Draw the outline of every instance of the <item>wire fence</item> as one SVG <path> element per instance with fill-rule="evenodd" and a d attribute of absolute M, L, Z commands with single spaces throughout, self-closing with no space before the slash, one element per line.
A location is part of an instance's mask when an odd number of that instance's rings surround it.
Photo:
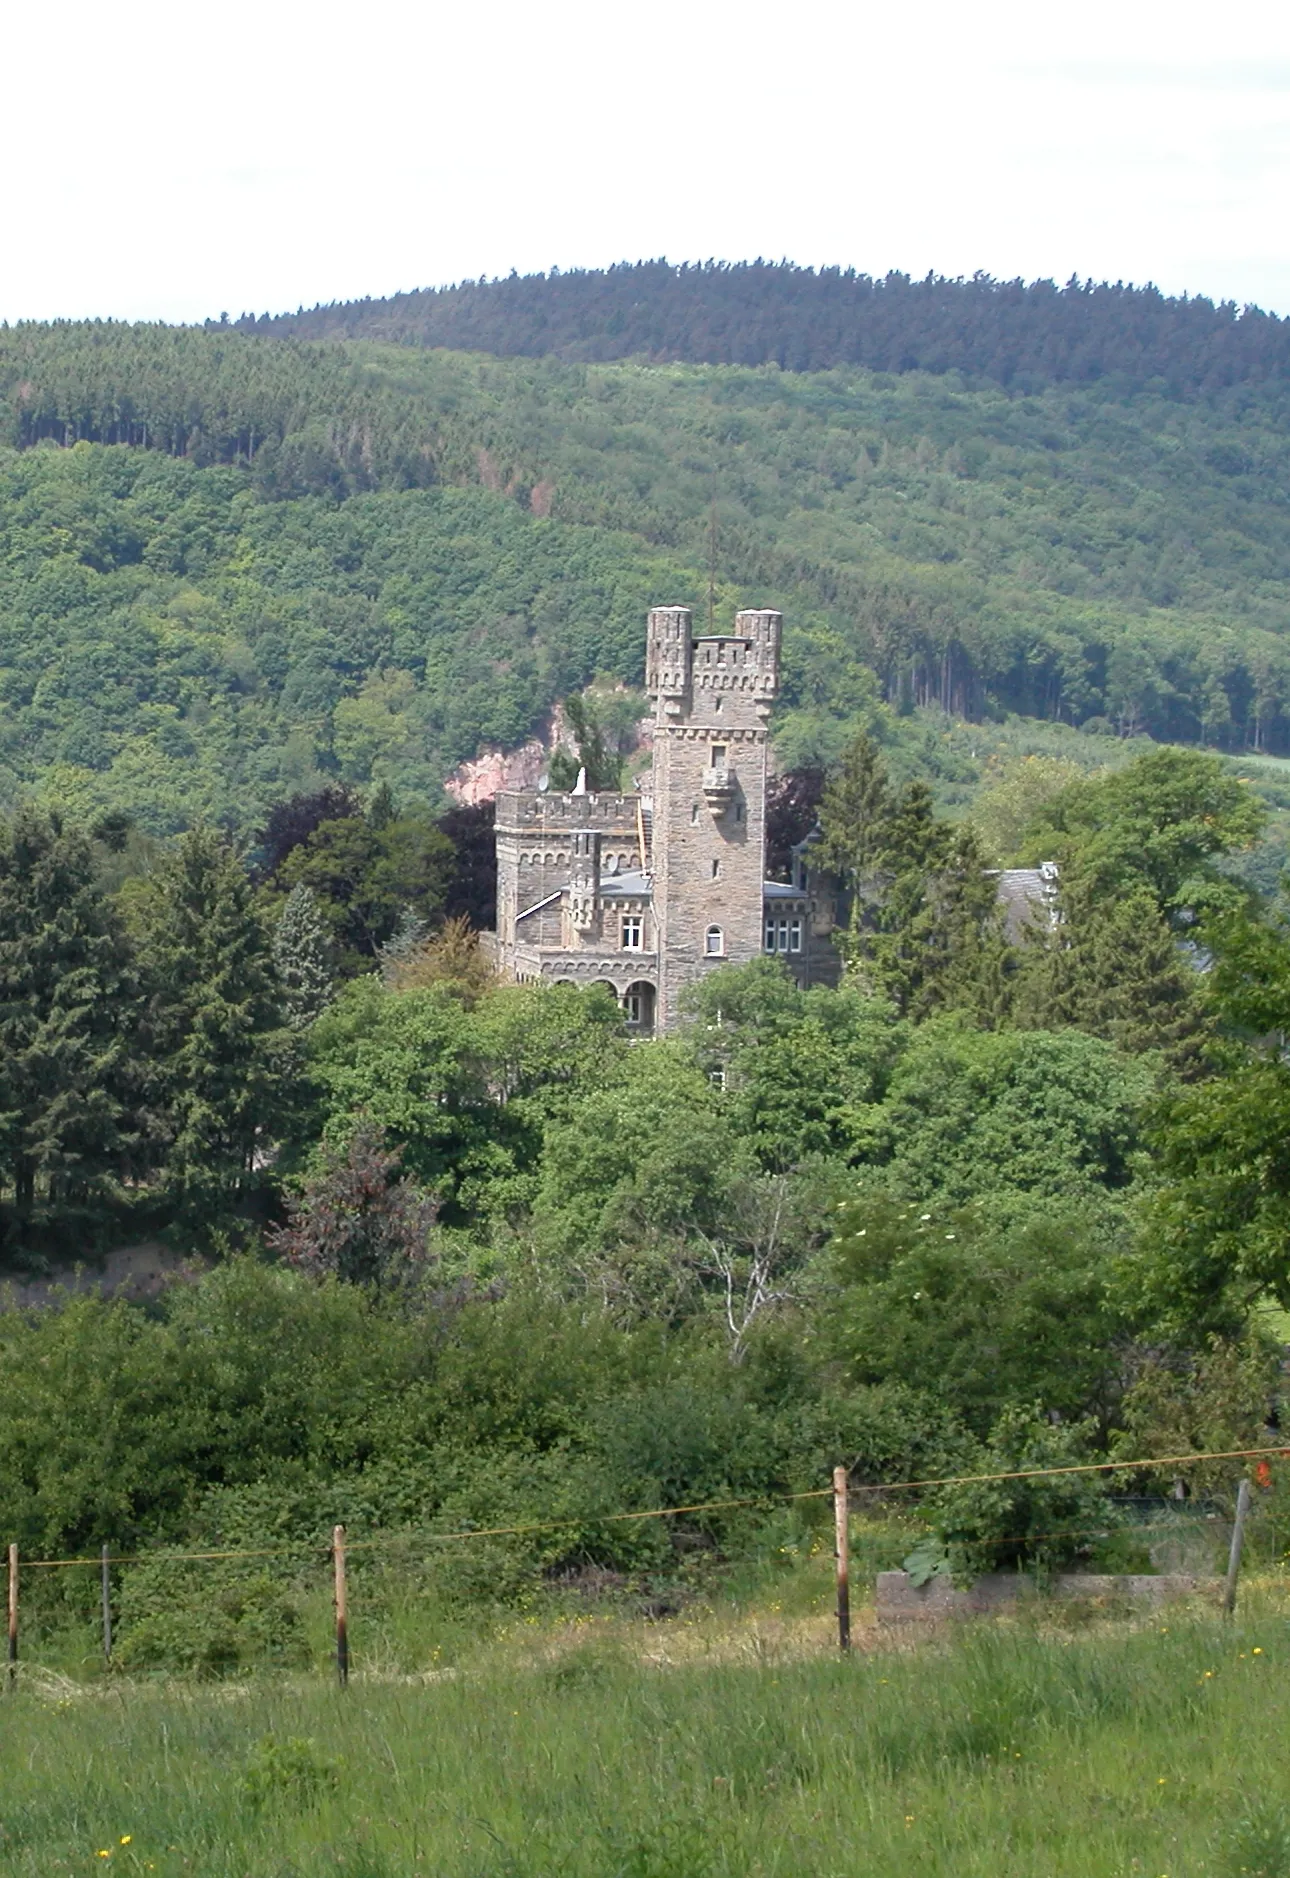
<path fill-rule="evenodd" d="M 900 1481 L 851 1482 L 847 1468 L 836 1468 L 832 1485 L 789 1493 L 760 1494 L 490 1526 L 465 1526 L 448 1531 L 407 1529 L 352 1540 L 340 1524 L 333 1529 L 330 1543 L 303 1541 L 282 1545 L 181 1551 L 166 1547 L 118 1555 L 105 1544 L 97 1554 L 60 1558 L 22 1558 L 16 1541 L 9 1543 L 7 1565 L 8 1669 L 12 1686 L 19 1657 L 19 1590 L 22 1573 L 96 1568 L 101 1574 L 104 1654 L 110 1661 L 112 1648 L 110 1572 L 122 1566 L 159 1563 L 188 1564 L 291 1558 L 310 1553 L 331 1561 L 337 1622 L 337 1667 L 342 1684 L 348 1677 L 348 1557 L 355 1552 L 404 1554 L 416 1546 L 452 1545 L 749 1509 L 763 1509 L 828 1499 L 834 1502 L 838 1592 L 839 1639 L 844 1649 L 849 1646 L 849 1581 L 848 1536 L 852 1516 L 897 1494 L 911 1496 L 948 1487 L 999 1484 L 1064 1477 L 1138 1474 L 1219 1462 L 1268 1462 L 1290 1459 L 1290 1447 L 1264 1446 L 973 1474 L 924 1477 Z M 1064 1527 L 991 1535 L 989 1543 L 1000 1548 L 1066 1539 L 1108 1539 L 1125 1528 L 1106 1520 L 1094 1526 Z M 1167 1536 L 1172 1528 L 1219 1521 L 1219 1512 L 1206 1506 L 1185 1515 L 1177 1502 L 1146 1501 L 1156 1514 L 1131 1530 Z M 1242 1531 L 1249 1484 L 1242 1483 L 1236 1523 Z"/>

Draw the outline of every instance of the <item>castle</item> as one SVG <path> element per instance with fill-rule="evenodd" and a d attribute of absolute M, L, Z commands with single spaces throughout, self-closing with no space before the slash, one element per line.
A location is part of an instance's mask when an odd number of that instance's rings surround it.
<path fill-rule="evenodd" d="M 791 884 L 765 880 L 768 718 L 779 687 L 782 616 L 774 610 L 741 610 L 730 634 L 694 635 L 692 612 L 684 607 L 655 607 L 647 618 L 646 689 L 655 706 L 652 772 L 639 794 L 589 794 L 583 782 L 569 795 L 541 790 L 501 793 L 495 802 L 498 881 L 493 960 L 503 975 L 519 980 L 611 987 L 632 1033 L 648 1035 L 677 1023 L 684 991 L 715 968 L 770 952 L 782 958 L 800 984 L 838 982 L 839 958 L 830 938 L 836 915 L 830 883 L 810 872 L 797 852 Z"/>

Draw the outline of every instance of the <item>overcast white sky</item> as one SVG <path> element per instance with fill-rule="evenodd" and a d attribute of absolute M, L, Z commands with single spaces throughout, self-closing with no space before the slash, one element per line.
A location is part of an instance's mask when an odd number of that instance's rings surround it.
<path fill-rule="evenodd" d="M 176 320 L 287 308 L 475 276 L 664 255 L 672 259 L 778 257 L 865 269 L 1124 278 L 1290 311 L 1290 7 L 1175 0 L 915 0 L 898 7 L 840 0 L 688 0 L 618 7 L 588 0 L 492 0 L 492 4 L 239 0 L 199 8 L 178 0 L 64 0 L 56 7 L 11 0 L 4 36 L 2 319 L 95 315 Z"/>

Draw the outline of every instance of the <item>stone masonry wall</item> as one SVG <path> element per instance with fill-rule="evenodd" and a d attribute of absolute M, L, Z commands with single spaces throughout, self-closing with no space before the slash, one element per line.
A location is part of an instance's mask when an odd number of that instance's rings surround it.
<path fill-rule="evenodd" d="M 660 1029 L 674 1024 L 683 990 L 708 971 L 730 962 L 745 963 L 762 952 L 768 714 L 778 683 L 779 615 L 740 613 L 732 635 L 700 639 L 678 647 L 678 627 L 688 633 L 689 617 L 680 609 L 663 609 L 651 616 L 650 633 L 665 649 L 647 658 L 647 667 L 657 676 L 653 782 L 654 899 L 658 936 Z M 722 951 L 709 953 L 706 936 L 711 926 L 721 929 Z"/>

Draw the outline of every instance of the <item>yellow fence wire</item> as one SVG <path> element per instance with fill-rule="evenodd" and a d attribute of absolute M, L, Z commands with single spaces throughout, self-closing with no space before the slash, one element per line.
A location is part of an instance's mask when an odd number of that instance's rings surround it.
<path fill-rule="evenodd" d="M 445 1532 L 399 1533 L 346 1541 L 346 1551 L 404 1546 L 413 1543 L 446 1543 L 515 1536 L 613 1523 L 635 1522 L 750 1507 L 761 1507 L 833 1497 L 834 1488 L 828 1487 L 787 1494 L 754 1495 L 642 1510 L 619 1511 L 492 1527 L 471 1527 Z M 879 1495 L 957 1485 L 990 1484 L 1016 1480 L 1102 1473 L 1129 1473 L 1215 1461 L 1290 1458 L 1290 1447 L 1263 1447 L 1175 1455 L 1142 1457 L 1094 1463 L 957 1476 L 938 1476 L 899 1482 L 852 1483 L 849 1493 Z M 111 1555 L 112 1566 L 162 1559 L 174 1563 L 277 1557 L 298 1554 L 308 1542 L 279 1547 L 176 1552 L 165 1549 L 130 1555 Z M 49 1570 L 92 1566 L 102 1569 L 102 1553 L 92 1556 L 63 1559 L 22 1559 L 23 1570 Z M 1030 1534 L 1025 1537 L 1058 1536 Z"/>

